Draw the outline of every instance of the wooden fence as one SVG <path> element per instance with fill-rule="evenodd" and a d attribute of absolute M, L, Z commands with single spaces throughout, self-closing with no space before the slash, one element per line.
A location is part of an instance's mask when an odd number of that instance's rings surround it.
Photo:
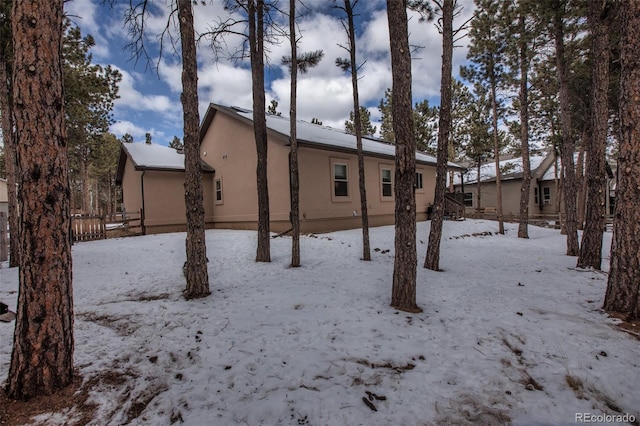
<path fill-rule="evenodd" d="M 72 238 L 74 242 L 98 240 L 106 238 L 105 217 L 93 215 L 75 215 L 71 217 Z"/>
<path fill-rule="evenodd" d="M 143 215 L 142 210 L 135 212 L 123 212 L 112 215 L 103 216 L 91 215 L 76 215 L 72 216 L 72 233 L 74 242 L 98 240 L 110 237 L 119 237 L 141 235 L 143 234 Z"/>

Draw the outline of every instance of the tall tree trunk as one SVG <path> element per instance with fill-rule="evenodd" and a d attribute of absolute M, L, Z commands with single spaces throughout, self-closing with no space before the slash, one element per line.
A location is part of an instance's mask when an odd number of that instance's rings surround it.
<path fill-rule="evenodd" d="M 585 155 L 584 144 L 583 142 L 578 154 L 576 168 L 576 183 L 578 188 L 577 199 L 577 228 L 580 230 L 584 229 L 585 208 L 586 200 L 586 180 L 584 174 L 584 169 Z M 585 137 L 581 138 L 584 142 Z"/>
<path fill-rule="evenodd" d="M 442 28 L 443 48 L 441 72 L 441 100 L 438 129 L 437 161 L 434 203 L 426 257 L 424 267 L 435 271 L 439 270 L 439 259 L 444 213 L 444 198 L 445 198 L 449 140 L 451 131 L 451 111 L 452 107 L 451 82 L 453 46 L 453 18 L 454 0 L 444 0 L 442 4 Z"/>
<path fill-rule="evenodd" d="M 12 25 L 14 52 L 13 84 L 16 142 L 20 175 L 19 202 L 22 207 L 21 216 L 19 283 L 18 305 L 13 348 L 6 390 L 9 398 L 24 399 L 51 393 L 69 384 L 73 376 L 73 307 L 69 196 L 64 106 L 62 82 L 61 45 L 63 14 L 63 0 L 51 0 L 46 2 L 18 1 L 13 4 Z"/>
<path fill-rule="evenodd" d="M 482 166 L 481 158 L 478 158 L 477 171 L 477 207 L 476 209 L 478 213 L 480 213 L 482 208 L 481 203 L 481 181 L 480 177 L 481 171 L 481 164 Z"/>
<path fill-rule="evenodd" d="M 591 30 L 592 49 L 592 83 L 590 109 L 590 132 L 586 142 L 587 160 L 585 177 L 587 181 L 587 199 L 586 203 L 585 224 L 577 266 L 584 268 L 590 267 L 601 270 L 602 247 L 606 210 L 606 169 L 605 164 L 608 121 L 609 50 L 609 21 L 613 6 L 606 1 L 590 1 L 588 19 Z"/>
<path fill-rule="evenodd" d="M 267 163 L 267 133 L 265 105 L 264 62 L 264 0 L 248 0 L 250 60 L 251 58 L 253 104 L 253 118 L 257 157 L 257 168 L 256 172 L 258 200 L 258 234 L 256 262 L 270 262 L 270 222 Z"/>
<path fill-rule="evenodd" d="M 299 208 L 299 178 L 298 161 L 297 120 L 297 73 L 298 69 L 297 46 L 297 41 L 295 25 L 296 0 L 290 0 L 289 23 L 291 54 L 291 73 L 290 108 L 290 174 L 291 196 L 291 213 L 292 235 L 292 251 L 291 266 L 296 267 L 300 266 L 300 231 Z"/>
<path fill-rule="evenodd" d="M 528 49 L 526 35 L 525 15 L 521 12 L 519 19 L 519 45 L 520 89 L 519 95 L 520 103 L 520 119 L 521 125 L 520 134 L 522 154 L 523 174 L 520 203 L 518 237 L 521 238 L 528 238 L 529 201 L 530 195 L 531 173 L 529 150 L 529 140 L 528 133 L 529 129 L 528 92 L 528 72 L 529 66 Z"/>
<path fill-rule="evenodd" d="M 87 162 L 86 157 L 83 152 L 81 152 L 78 157 L 79 165 L 79 170 L 81 182 L 82 194 L 82 206 L 83 214 L 91 214 L 91 203 L 90 186 L 88 166 Z M 85 148 L 79 148 L 83 151 Z"/>
<path fill-rule="evenodd" d="M 627 2 L 621 9 L 621 21 L 622 35 L 620 44 L 621 56 L 620 99 L 620 121 L 621 135 L 618 160 L 618 181 L 616 195 L 616 205 L 610 267 L 604 303 L 605 310 L 624 314 L 629 321 L 640 319 L 640 248 L 640 210 L 638 206 L 638 188 L 640 188 L 640 127 L 640 58 L 637 53 L 640 49 L 640 1 Z"/>
<path fill-rule="evenodd" d="M 11 63 L 12 48 L 10 38 L 0 47 L 0 105 L 2 109 L 0 112 L 4 146 L 5 162 L 5 168 L 7 176 L 8 204 L 8 221 L 11 234 L 11 240 L 9 254 L 9 267 L 15 267 L 19 266 L 20 255 L 19 246 L 19 214 L 16 184 L 16 178 L 18 174 L 16 152 L 14 127 L 11 112 L 13 108 L 12 103 L 12 86 L 10 81 L 12 69 Z M 4 13 L 11 14 L 8 9 Z"/>
<path fill-rule="evenodd" d="M 554 0 L 554 33 L 556 56 L 556 63 L 559 86 L 559 98 L 562 134 L 561 154 L 562 158 L 563 182 L 564 201 L 566 218 L 564 222 L 567 236 L 567 256 L 577 256 L 579 251 L 576 213 L 576 192 L 574 158 L 574 143 L 572 138 L 571 121 L 571 108 L 569 94 L 568 73 L 564 47 L 564 25 L 563 21 L 564 11 L 564 2 L 560 0 Z"/>
<path fill-rule="evenodd" d="M 504 226 L 502 199 L 502 188 L 500 164 L 500 147 L 499 138 L 498 117 L 497 86 L 495 75 L 494 65 L 491 63 L 490 76 L 492 115 L 493 133 L 496 181 L 496 207 L 497 219 L 499 227 L 499 234 L 505 234 Z"/>
<path fill-rule="evenodd" d="M 358 169 L 361 212 L 361 217 L 363 241 L 363 250 L 362 259 L 366 261 L 371 261 L 368 216 L 368 211 L 365 180 L 364 159 L 362 144 L 362 132 L 361 111 L 359 101 L 358 80 L 356 56 L 355 29 L 351 0 L 345 0 L 345 9 L 347 13 L 348 21 L 349 48 L 351 67 L 351 75 L 353 92 L 354 110 L 354 126 L 357 144 Z"/>
<path fill-rule="evenodd" d="M 183 67 L 182 76 L 182 83 L 183 91 L 181 98 L 183 109 L 184 133 L 185 177 L 185 197 L 187 233 L 186 238 L 186 266 L 185 270 L 186 286 L 184 293 L 186 299 L 200 298 L 210 295 L 206 250 L 205 221 L 205 213 L 203 197 L 202 178 L 199 149 L 199 121 L 197 83 L 197 62 L 193 19 L 192 4 L 191 0 L 178 0 L 178 13 L 180 29 Z"/>
<path fill-rule="evenodd" d="M 414 188 L 415 176 L 415 157 L 416 145 L 413 132 L 413 114 L 411 90 L 411 61 L 408 38 L 408 26 L 406 10 L 407 4 L 406 0 L 387 0 L 387 9 L 392 65 L 392 106 L 393 128 L 396 137 L 395 154 L 395 251 L 391 307 L 408 312 L 422 312 L 416 301 L 416 209 Z"/>

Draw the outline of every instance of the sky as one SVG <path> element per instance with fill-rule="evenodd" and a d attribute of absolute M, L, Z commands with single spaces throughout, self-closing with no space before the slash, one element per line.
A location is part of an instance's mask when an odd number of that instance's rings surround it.
<path fill-rule="evenodd" d="M 575 269 L 576 257 L 566 256 L 566 238 L 559 230 L 530 226 L 528 239 L 517 238 L 517 224 L 505 223 L 506 235 L 497 234 L 497 221 L 444 221 L 439 273 L 422 268 L 430 222 L 417 223 L 417 303 L 424 312 L 410 315 L 390 307 L 394 256 L 394 226 L 370 228 L 372 261 L 361 261 L 361 229 L 301 236 L 301 268 L 290 268 L 291 239 L 287 236 L 271 239 L 271 263 L 255 263 L 256 231 L 206 230 L 206 240 L 211 296 L 187 302 L 182 296 L 185 232 L 76 243 L 73 247 L 75 366 L 87 392 L 94 425 L 357 425 L 378 426 L 471 425 L 576 425 L 576 416 L 619 416 L 597 424 L 628 424 L 631 416 L 640 419 L 640 369 L 637 336 L 615 327 L 618 321 L 600 310 L 606 288 L 611 232 L 604 233 L 603 271 Z M 0 262 L 0 299 L 15 312 L 19 277 L 18 270 Z M 75 408 L 52 410 L 41 400 L 42 413 L 31 425 L 72 425 L 84 412 Z M 8 375 L 14 322 L 0 324 L 0 384 Z"/>
<path fill-rule="evenodd" d="M 102 4 L 102 0 L 73 0 L 65 3 L 65 11 L 81 29 L 83 35 L 92 35 L 97 43 L 92 50 L 93 62 L 117 68 L 123 76 L 110 130 L 118 137 L 128 132 L 137 141 L 144 141 L 146 132 L 151 134 L 153 142 L 168 145 L 175 135 L 182 139 L 181 78 L 181 64 L 179 55 L 173 46 L 179 45 L 178 31 L 174 21 L 169 19 L 170 0 L 152 0 L 143 38 L 149 55 L 136 60 L 127 46 L 131 41 L 128 27 L 124 22 L 124 11 L 130 2 L 116 2 L 114 7 Z M 325 125 L 341 129 L 353 108 L 351 78 L 335 66 L 335 58 L 348 57 L 348 52 L 338 45 L 347 43 L 347 37 L 341 21 L 341 11 L 332 7 L 335 0 L 305 0 L 306 9 L 299 6 L 299 53 L 323 49 L 324 58 L 319 65 L 298 77 L 298 118 L 307 121 L 317 117 Z M 380 117 L 378 106 L 386 89 L 391 87 L 391 69 L 386 4 L 384 0 L 361 0 L 356 9 L 357 41 L 357 62 L 363 64 L 359 71 L 359 88 L 360 102 L 369 109 L 374 124 Z M 234 61 L 223 55 L 215 56 L 206 39 L 202 39 L 198 46 L 199 111 L 201 119 L 209 102 L 251 108 L 251 74 L 248 61 Z M 434 23 L 421 23 L 417 14 L 409 12 L 410 44 L 421 47 L 413 54 L 412 71 L 414 101 L 429 100 L 431 105 L 439 105 L 442 40 Z M 289 54 L 289 40 L 285 39 L 269 47 L 266 89 L 267 106 L 274 98 L 278 103 L 278 110 L 288 117 L 290 85 L 287 68 L 281 64 L 281 58 Z M 194 14 L 197 37 L 229 16 L 222 0 L 215 0 L 194 7 Z M 463 38 L 457 44 L 453 58 L 453 75 L 457 78 L 460 65 L 465 62 L 468 40 Z M 454 28 L 472 16 L 473 4 L 472 0 L 461 0 L 461 14 L 455 19 Z M 239 36 L 226 39 L 227 52 L 233 51 L 243 42 Z M 162 41 L 163 50 L 160 56 L 160 35 L 166 27 L 169 31 Z"/>

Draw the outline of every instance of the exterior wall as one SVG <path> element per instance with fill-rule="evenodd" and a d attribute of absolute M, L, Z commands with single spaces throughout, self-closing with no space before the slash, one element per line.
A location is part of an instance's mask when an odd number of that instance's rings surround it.
<path fill-rule="evenodd" d="M 220 200 L 214 195 L 214 215 L 216 228 L 238 229 L 256 229 L 258 216 L 255 174 L 257 163 L 253 130 L 249 124 L 218 111 L 201 143 L 201 157 L 215 169 L 214 188 L 218 181 L 221 189 Z M 357 156 L 353 154 L 348 154 L 300 146 L 298 155 L 300 178 L 300 215 L 302 232 L 321 232 L 361 227 Z M 290 229 L 289 215 L 290 207 L 288 154 L 290 150 L 287 140 L 276 134 L 270 133 L 268 139 L 268 174 L 271 228 L 272 232 L 282 232 Z M 382 197 L 381 168 L 385 167 L 394 172 L 393 160 L 368 157 L 364 160 L 369 218 L 370 227 L 394 223 L 394 197 Z M 422 172 L 424 188 L 415 192 L 418 211 L 418 220 L 426 220 L 426 206 L 433 201 L 435 177 L 435 168 L 418 164 L 417 171 Z M 348 195 L 344 197 L 334 196 L 333 166 L 335 162 L 347 165 L 348 179 Z"/>
<path fill-rule="evenodd" d="M 557 193 L 554 181 L 543 181 L 539 183 L 536 179 L 532 179 L 530 188 L 529 201 L 529 215 L 552 214 L 557 213 Z M 522 183 L 522 179 L 515 179 L 513 180 L 502 181 L 503 213 L 506 219 L 510 216 L 516 219 L 519 215 L 520 203 L 520 194 Z M 497 204 L 497 193 L 495 180 L 491 182 L 481 183 L 481 208 L 496 208 Z M 477 183 L 464 184 L 464 193 L 472 193 L 472 206 L 466 206 L 466 211 L 469 215 L 473 213 L 478 209 L 477 191 Z M 544 203 L 545 188 L 548 188 L 549 194 L 548 203 Z M 461 185 L 456 185 L 456 191 L 461 191 Z M 536 189 L 539 195 L 538 202 L 536 204 Z M 542 201 L 542 208 L 538 203 Z"/>
<path fill-rule="evenodd" d="M 8 213 L 8 192 L 7 181 L 3 179 L 0 179 L 0 212 Z"/>
<path fill-rule="evenodd" d="M 186 221 L 184 191 L 184 172 L 146 170 L 145 172 L 135 170 L 131 161 L 127 161 L 123 175 L 122 187 L 125 209 L 129 212 L 137 212 L 144 207 L 144 221 L 145 231 L 147 234 L 186 231 Z M 203 173 L 203 187 L 205 211 L 205 227 L 212 227 L 213 217 L 213 198 L 214 194 L 212 173 Z M 144 188 L 144 204 L 142 197 L 143 186 Z"/>
<path fill-rule="evenodd" d="M 127 159 L 124 170 L 121 185 L 122 189 L 124 209 L 128 212 L 138 212 L 142 207 L 141 182 L 141 178 L 142 172 L 135 170 L 132 162 Z"/>

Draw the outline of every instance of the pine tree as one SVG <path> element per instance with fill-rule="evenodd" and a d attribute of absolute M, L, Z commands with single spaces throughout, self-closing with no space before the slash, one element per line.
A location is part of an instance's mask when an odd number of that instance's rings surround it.
<path fill-rule="evenodd" d="M 134 140 L 132 135 L 128 133 L 125 133 L 121 138 L 121 142 L 124 143 L 134 143 Z"/>
<path fill-rule="evenodd" d="M 435 192 L 428 244 L 424 267 L 435 271 L 439 270 L 440 245 L 442 233 L 442 224 L 444 217 L 444 200 L 446 185 L 448 154 L 448 148 L 451 130 L 452 72 L 452 62 L 454 37 L 453 24 L 455 0 L 443 0 L 441 4 L 442 19 L 441 20 L 443 45 L 441 81 L 441 103 L 439 113 L 437 159 Z"/>
<path fill-rule="evenodd" d="M 422 312 L 416 301 L 416 208 L 414 188 L 415 178 L 415 143 L 413 131 L 413 121 L 411 87 L 411 61 L 408 37 L 407 6 L 406 0 L 387 0 L 387 10 L 391 51 L 393 89 L 392 94 L 392 103 L 393 129 L 395 136 L 395 251 L 391 307 L 408 312 Z"/>
<path fill-rule="evenodd" d="M 17 152 L 21 179 L 18 197 L 21 208 L 20 256 L 18 305 L 13 347 L 6 389 L 7 397 L 24 400 L 40 395 L 51 394 L 71 383 L 73 376 L 73 305 L 70 227 L 69 188 L 63 90 L 62 54 L 63 0 L 53 0 L 45 2 L 16 2 L 13 7 L 12 22 L 14 51 L 13 68 L 14 123 L 17 137 Z"/>
<path fill-rule="evenodd" d="M 145 144 L 152 144 L 152 137 L 151 133 L 147 132 L 146 134 L 145 132 Z"/>
<path fill-rule="evenodd" d="M 623 30 L 620 42 L 620 58 L 621 66 L 619 100 L 621 136 L 618 157 L 618 178 L 616 194 L 616 206 L 609 275 L 604 303 L 604 310 L 621 313 L 629 321 L 636 321 L 640 319 L 640 247 L 640 209 L 638 209 L 638 188 L 640 188 L 640 107 L 640 60 L 638 53 L 640 46 L 640 2 L 627 2 L 620 10 L 621 19 L 618 26 Z"/>
<path fill-rule="evenodd" d="M 345 71 L 349 71 L 351 75 L 353 102 L 354 109 L 350 115 L 350 120 L 345 123 L 346 132 L 356 135 L 358 165 L 359 185 L 363 242 L 362 260 L 371 261 L 369 231 L 368 207 L 366 191 L 364 157 L 362 142 L 362 135 L 374 135 L 377 129 L 371 124 L 369 111 L 361 106 L 359 102 L 358 77 L 358 66 L 356 56 L 356 40 L 353 9 L 357 4 L 359 0 L 345 0 L 343 9 L 346 14 L 347 19 L 347 23 L 343 25 L 347 33 L 349 42 L 347 46 L 342 46 L 350 55 L 348 59 L 337 59 L 335 63 Z"/>
<path fill-rule="evenodd" d="M 381 118 L 380 135 L 383 140 L 390 143 L 395 143 L 395 135 L 393 131 L 392 101 L 392 91 L 390 87 L 385 90 L 384 98 L 380 100 L 378 108 L 381 114 Z"/>
<path fill-rule="evenodd" d="M 370 112 L 366 107 L 360 106 L 359 111 L 360 120 L 360 124 L 362 131 L 362 136 L 372 136 L 376 134 L 377 128 L 371 123 Z M 350 134 L 356 135 L 356 129 L 355 122 L 354 111 L 352 110 L 349 115 L 349 119 L 345 121 L 345 131 Z"/>
<path fill-rule="evenodd" d="M 268 114 L 277 116 L 281 116 L 281 112 L 279 112 L 277 111 L 278 103 L 275 99 L 273 99 L 268 107 L 267 112 Z"/>
<path fill-rule="evenodd" d="M 174 137 L 169 145 L 169 147 L 177 150 L 181 150 L 185 147 L 184 146 L 182 142 L 178 136 L 174 136 Z"/>
<path fill-rule="evenodd" d="M 589 2 L 589 9 L 588 20 L 591 31 L 592 46 L 591 51 L 591 61 L 592 71 L 591 75 L 590 130 L 586 143 L 587 161 L 586 174 L 588 195 L 586 204 L 585 225 L 577 265 L 584 268 L 589 267 L 599 270 L 601 267 L 603 234 L 605 226 L 606 202 L 606 187 L 607 181 L 605 161 L 609 112 L 608 108 L 609 62 L 610 51 L 609 44 L 609 35 L 612 30 L 610 24 L 614 10 L 613 2 L 607 0 L 599 2 Z"/>
<path fill-rule="evenodd" d="M 186 239 L 186 266 L 184 270 L 186 281 L 186 287 L 184 293 L 186 299 L 202 298 L 210 295 L 206 250 L 205 215 L 200 156 L 199 122 L 197 80 L 197 63 L 192 4 L 191 0 L 177 0 L 183 69 L 182 76 L 182 85 L 183 91 L 181 98 L 183 109 L 185 165 L 185 199 L 187 232 Z"/>

